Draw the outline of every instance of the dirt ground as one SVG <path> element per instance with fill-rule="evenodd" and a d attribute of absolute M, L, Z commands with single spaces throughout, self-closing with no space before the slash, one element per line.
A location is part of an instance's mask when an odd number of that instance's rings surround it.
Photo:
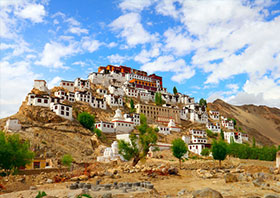
<path fill-rule="evenodd" d="M 263 189 L 259 187 L 255 187 L 251 181 L 242 181 L 231 183 L 225 183 L 225 179 L 222 177 L 215 177 L 207 179 L 199 177 L 197 173 L 197 169 L 213 169 L 218 166 L 218 163 L 212 160 L 201 160 L 188 160 L 184 162 L 182 168 L 179 172 L 179 175 L 154 175 L 152 176 L 144 172 L 128 173 L 119 171 L 118 177 L 114 178 L 107 176 L 96 176 L 84 182 L 88 183 L 95 184 L 97 180 L 101 180 L 101 184 L 105 184 L 117 182 L 129 182 L 150 181 L 154 186 L 154 190 L 147 190 L 143 192 L 115 193 L 117 192 L 112 191 L 114 197 L 165 197 L 168 195 L 171 197 L 176 197 L 179 191 L 185 189 L 185 195 L 182 197 L 191 197 L 191 192 L 207 187 L 214 189 L 221 193 L 224 198 L 237 198 L 258 197 L 262 197 L 267 194 L 278 194 L 273 191 L 268 189 Z M 37 190 L 24 190 L 21 188 L 15 188 L 17 191 L 0 195 L 1 198 L 32 198 L 36 196 L 39 191 L 45 191 L 49 195 L 60 197 L 74 197 L 82 192 L 81 189 L 75 190 L 70 190 L 67 186 L 74 182 L 67 181 L 63 183 L 57 183 L 37 185 L 36 184 Z M 224 161 L 223 163 L 223 167 L 231 170 L 237 169 L 235 168 L 242 169 L 247 173 L 252 173 L 252 174 L 261 172 L 266 173 L 270 173 L 270 168 L 274 167 L 275 162 L 269 162 L 253 160 L 243 160 L 231 158 Z M 155 167 L 165 165 L 176 167 L 178 167 L 178 162 L 175 160 L 165 160 L 150 158 L 145 163 L 145 167 L 148 164 Z M 272 176 L 275 178 L 265 181 L 272 186 L 276 186 L 280 187 L 279 183 L 280 179 L 280 174 Z M 98 192 L 91 192 L 91 195 L 99 197 L 105 192 L 100 191 Z M 25 189 L 29 189 L 31 182 L 25 184 Z M 108 169 L 111 165 L 106 163 L 103 168 Z M 129 162 L 125 162 L 120 166 L 127 166 Z M 96 169 L 100 170 L 100 167 Z M 119 166 L 118 164 L 115 168 Z"/>

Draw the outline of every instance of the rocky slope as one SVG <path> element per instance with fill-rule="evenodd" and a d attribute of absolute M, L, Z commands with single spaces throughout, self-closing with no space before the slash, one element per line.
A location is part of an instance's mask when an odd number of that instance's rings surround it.
<path fill-rule="evenodd" d="M 262 106 L 248 105 L 236 106 L 228 104 L 223 101 L 218 99 L 212 103 L 208 103 L 208 108 L 219 111 L 221 115 L 225 116 L 229 118 L 233 118 L 236 119 L 238 127 L 241 127 L 241 129 L 249 134 L 249 137 L 255 137 L 256 141 L 262 144 L 267 145 L 280 144 L 280 109 L 267 107 L 268 106 Z"/>

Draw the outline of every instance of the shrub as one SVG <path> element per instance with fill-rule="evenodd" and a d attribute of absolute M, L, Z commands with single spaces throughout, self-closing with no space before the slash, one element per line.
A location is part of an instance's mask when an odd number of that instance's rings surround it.
<path fill-rule="evenodd" d="M 7 136 L 6 136 L 4 132 L 0 131 L 0 170 L 2 169 L 8 174 L 15 172 L 21 167 L 24 167 L 31 162 L 34 157 L 34 153 L 33 152 L 29 150 L 30 146 L 29 142 L 20 140 L 19 135 L 15 134 Z"/>
<path fill-rule="evenodd" d="M 210 150 L 208 148 L 204 148 L 201 153 L 202 156 L 209 156 L 210 154 Z"/>
<path fill-rule="evenodd" d="M 36 197 L 34 198 L 41 198 L 45 196 L 47 196 L 47 194 L 43 191 L 39 191 Z"/>
<path fill-rule="evenodd" d="M 72 156 L 70 154 L 67 154 L 63 155 L 63 157 L 61 159 L 62 164 L 65 166 L 69 167 L 69 169 L 71 165 L 73 161 L 73 160 Z"/>
<path fill-rule="evenodd" d="M 174 157 L 178 158 L 179 162 L 179 166 L 181 170 L 181 164 L 182 158 L 186 153 L 188 150 L 185 143 L 181 138 L 178 138 L 174 140 L 173 139 L 171 149 Z"/>
<path fill-rule="evenodd" d="M 82 126 L 90 130 L 92 130 L 95 122 L 94 117 L 95 116 L 88 114 L 90 113 L 84 112 L 79 114 L 78 115 L 78 120 Z"/>
<path fill-rule="evenodd" d="M 214 133 L 210 130 L 206 129 L 207 136 L 211 138 L 215 138 L 219 135 L 215 133 Z"/>

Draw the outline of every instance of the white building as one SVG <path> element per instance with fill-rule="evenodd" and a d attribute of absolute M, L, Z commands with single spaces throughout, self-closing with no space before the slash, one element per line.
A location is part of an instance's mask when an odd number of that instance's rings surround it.
<path fill-rule="evenodd" d="M 96 92 L 100 95 L 106 95 L 107 94 L 107 90 L 105 89 L 99 89 L 101 88 L 97 89 L 97 91 Z"/>
<path fill-rule="evenodd" d="M 60 85 L 60 87 L 64 87 L 62 88 L 66 89 L 71 92 L 74 92 L 74 82 L 73 81 L 69 81 L 61 80 Z"/>
<path fill-rule="evenodd" d="M 60 99 L 60 101 L 63 101 L 67 99 L 67 92 L 65 90 L 61 89 L 55 92 L 54 93 L 55 97 L 61 98 Z"/>
<path fill-rule="evenodd" d="M 136 79 L 145 81 L 152 82 L 153 81 L 151 77 L 140 75 L 133 73 L 129 73 L 125 75 L 127 81 L 132 81 L 130 80 Z"/>
<path fill-rule="evenodd" d="M 8 119 L 6 122 L 6 124 L 4 128 L 4 131 L 15 132 L 21 130 L 21 124 L 20 124 L 18 119 Z"/>
<path fill-rule="evenodd" d="M 92 95 L 91 92 L 85 91 L 79 91 L 75 92 L 75 100 L 78 101 L 90 103 L 91 99 L 92 99 Z"/>
<path fill-rule="evenodd" d="M 206 146 L 206 145 L 202 143 L 190 143 L 188 146 L 188 150 L 199 155 L 201 155 L 202 150 L 207 147 Z"/>
<path fill-rule="evenodd" d="M 38 95 L 31 93 L 30 94 L 29 92 L 28 97 L 27 105 L 36 106 L 46 107 L 50 107 L 50 105 L 51 99 L 49 95 Z"/>
<path fill-rule="evenodd" d="M 232 140 L 236 143 L 242 144 L 242 138 L 241 134 L 240 134 L 236 132 L 224 132 L 224 139 L 229 143 L 231 143 L 231 139 Z"/>
<path fill-rule="evenodd" d="M 115 86 L 111 85 L 108 87 L 109 92 L 114 95 L 117 96 L 124 96 L 124 90 L 120 87 Z"/>
<path fill-rule="evenodd" d="M 190 144 L 191 141 L 189 136 L 182 136 L 182 140 L 187 144 Z"/>
<path fill-rule="evenodd" d="M 219 123 L 214 123 L 208 122 L 206 125 L 207 129 L 208 129 L 215 133 L 220 133 L 221 132 L 221 128 Z"/>
<path fill-rule="evenodd" d="M 114 123 L 108 122 L 104 122 L 100 121 L 102 122 L 97 122 L 95 123 L 95 127 L 99 129 L 104 133 L 113 133 L 115 132 Z"/>
<path fill-rule="evenodd" d="M 240 132 L 239 133 L 241 136 L 243 143 L 244 141 L 248 142 L 249 141 L 248 134 Z"/>
<path fill-rule="evenodd" d="M 205 106 L 201 106 L 197 103 L 191 103 L 193 104 L 189 104 L 184 107 L 183 108 L 180 112 L 180 115 L 181 119 L 186 120 L 190 120 L 191 122 L 198 123 L 205 123 L 205 125 L 208 121 L 208 118 Z"/>
<path fill-rule="evenodd" d="M 80 78 L 76 78 L 78 79 L 75 79 L 74 83 L 74 87 L 81 91 L 87 91 L 85 90 L 90 89 L 90 81 L 88 80 L 83 80 Z"/>
<path fill-rule="evenodd" d="M 115 115 L 112 120 L 112 121 L 114 124 L 115 131 L 118 133 L 131 133 L 129 132 L 133 131 L 134 127 L 134 122 L 133 122 L 129 120 L 124 119 L 124 118 L 122 114 L 120 109 L 117 109 Z"/>
<path fill-rule="evenodd" d="M 70 90 L 67 94 L 67 100 L 70 102 L 75 102 L 75 93 L 74 92 L 70 92 Z"/>
<path fill-rule="evenodd" d="M 105 148 L 103 155 L 104 156 L 98 156 L 97 159 L 98 162 L 108 162 L 113 161 L 119 159 L 124 160 L 124 159 L 118 152 L 118 143 L 119 142 L 115 141 L 111 144 L 111 147 L 109 147 Z"/>
<path fill-rule="evenodd" d="M 160 130 L 159 131 L 158 133 L 160 133 L 164 135 L 169 135 L 170 133 L 170 128 L 169 127 L 161 126 L 156 127 Z"/>
<path fill-rule="evenodd" d="M 136 126 L 140 125 L 140 115 L 136 113 L 132 113 L 131 115 L 129 114 L 124 114 L 124 116 L 125 120 L 130 121 L 134 123 L 134 126 Z"/>
<path fill-rule="evenodd" d="M 154 95 L 152 95 L 152 93 L 147 90 L 139 90 L 139 94 L 140 100 L 145 102 L 154 101 L 155 99 L 154 100 Z"/>
<path fill-rule="evenodd" d="M 117 134 L 116 137 L 117 140 L 122 140 L 131 144 L 131 141 L 129 137 L 131 135 L 128 133 L 124 134 Z"/>
<path fill-rule="evenodd" d="M 179 102 L 186 105 L 195 103 L 195 102 L 194 98 L 187 95 L 182 94 L 178 93 L 179 97 Z"/>
<path fill-rule="evenodd" d="M 181 131 L 180 127 L 176 126 L 174 119 L 170 119 L 169 124 L 168 122 L 168 127 L 170 131 L 179 132 Z"/>
<path fill-rule="evenodd" d="M 123 89 L 125 93 L 125 95 L 127 95 L 129 97 L 133 97 L 137 98 L 139 94 L 139 90 L 135 88 L 129 87 L 123 87 Z"/>
<path fill-rule="evenodd" d="M 39 90 L 43 92 L 47 92 L 48 93 L 49 92 L 46 81 L 44 80 L 34 80 L 34 88 Z"/>
<path fill-rule="evenodd" d="M 50 109 L 57 114 L 57 115 L 66 119 L 72 120 L 72 108 L 71 106 L 59 103 L 53 104 L 55 103 L 51 103 Z"/>
<path fill-rule="evenodd" d="M 99 108 L 105 110 L 107 109 L 106 100 L 105 98 L 102 99 L 94 97 L 91 97 L 90 104 L 93 108 Z"/>
<path fill-rule="evenodd" d="M 123 106 L 123 98 L 120 96 L 115 96 L 111 94 L 107 95 L 105 95 L 106 100 L 107 104 L 111 107 L 118 107 Z"/>
<path fill-rule="evenodd" d="M 211 110 L 209 112 L 209 117 L 214 120 L 219 120 L 219 111 L 215 111 Z"/>
<path fill-rule="evenodd" d="M 228 120 L 230 119 L 224 118 L 222 115 L 221 118 L 221 125 L 226 128 L 230 130 L 234 130 L 234 124 L 233 120 Z"/>
<path fill-rule="evenodd" d="M 207 137 L 204 137 L 192 135 L 191 138 L 191 143 L 208 144 L 207 143 Z"/>
<path fill-rule="evenodd" d="M 207 133 L 203 130 L 191 129 L 189 130 L 190 134 L 190 135 L 199 136 L 197 137 L 202 137 L 206 138 L 207 137 Z"/>

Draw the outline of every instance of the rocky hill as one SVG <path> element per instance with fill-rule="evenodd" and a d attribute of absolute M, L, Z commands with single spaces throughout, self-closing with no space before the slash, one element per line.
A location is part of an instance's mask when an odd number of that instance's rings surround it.
<path fill-rule="evenodd" d="M 213 102 L 208 104 L 208 108 L 219 111 L 221 115 L 225 116 L 229 118 L 234 118 L 237 122 L 237 126 L 242 128 L 241 129 L 249 134 L 249 137 L 255 137 L 256 141 L 264 145 L 271 145 L 275 144 L 280 145 L 280 109 L 276 108 L 272 108 L 265 106 L 246 105 L 238 106 L 231 105 L 219 99 Z"/>

